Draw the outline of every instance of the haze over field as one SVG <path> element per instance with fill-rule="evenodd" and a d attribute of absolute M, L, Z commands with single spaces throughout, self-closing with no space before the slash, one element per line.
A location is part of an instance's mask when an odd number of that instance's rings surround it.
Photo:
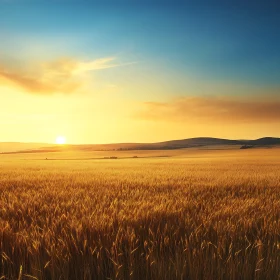
<path fill-rule="evenodd" d="M 266 147 L 269 148 L 280 146 L 280 138 L 266 137 L 253 140 L 234 140 L 214 138 L 204 137 L 200 137 L 198 138 L 194 138 L 153 143 L 119 143 L 103 144 L 73 145 L 62 143 L 58 143 L 58 145 L 38 143 L 0 143 L 0 153 L 41 153 L 50 152 L 73 151 L 82 151 L 86 152 L 95 151 L 115 151 L 138 150 L 166 150 L 190 148 L 199 148 L 206 149 L 204 148 L 221 149 Z"/>

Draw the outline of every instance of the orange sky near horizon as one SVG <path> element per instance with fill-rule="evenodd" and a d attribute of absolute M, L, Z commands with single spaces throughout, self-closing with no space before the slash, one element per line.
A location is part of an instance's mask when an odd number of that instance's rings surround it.
<path fill-rule="evenodd" d="M 11 83 L 0 83 L 1 101 L 0 123 L 2 132 L 0 142 L 31 142 L 54 143 L 59 134 L 66 138 L 67 143 L 77 144 L 131 142 L 152 142 L 195 137 L 211 137 L 237 139 L 253 139 L 266 136 L 280 136 L 279 129 L 280 110 L 278 110 L 280 102 L 272 100 L 251 99 L 210 96 L 200 97 L 185 97 L 171 98 L 167 96 L 164 101 L 156 99 L 152 102 L 127 98 L 121 87 L 116 86 L 112 87 L 99 85 L 98 92 L 91 94 L 84 92 L 72 92 L 71 94 L 62 92 L 48 93 L 43 94 L 29 91 Z M 134 85 L 125 85 L 132 90 Z M 93 92 L 97 86 L 92 86 Z"/>

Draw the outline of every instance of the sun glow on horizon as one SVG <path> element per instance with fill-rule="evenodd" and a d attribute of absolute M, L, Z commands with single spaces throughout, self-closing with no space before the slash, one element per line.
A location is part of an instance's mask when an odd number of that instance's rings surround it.
<path fill-rule="evenodd" d="M 56 144 L 62 145 L 66 143 L 66 138 L 63 136 L 58 136 L 56 139 Z"/>

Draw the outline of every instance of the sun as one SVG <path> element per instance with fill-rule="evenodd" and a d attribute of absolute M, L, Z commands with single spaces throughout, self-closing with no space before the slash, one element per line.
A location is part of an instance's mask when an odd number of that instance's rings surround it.
<path fill-rule="evenodd" d="M 66 143 L 66 138 L 63 136 L 58 136 L 56 139 L 56 144 L 62 145 Z"/>

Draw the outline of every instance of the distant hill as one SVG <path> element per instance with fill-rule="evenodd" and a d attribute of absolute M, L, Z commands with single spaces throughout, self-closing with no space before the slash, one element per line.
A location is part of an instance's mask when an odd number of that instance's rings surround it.
<path fill-rule="evenodd" d="M 265 138 L 262 138 L 254 140 L 249 141 L 247 142 L 251 145 L 279 145 L 280 143 L 280 138 L 267 137 L 263 137 Z"/>
<path fill-rule="evenodd" d="M 28 150 L 39 149 L 42 147 L 52 147 L 53 145 L 54 144 L 42 143 L 31 143 L 13 142 L 0 142 L 0 153 L 7 152 L 12 152 L 24 150 Z"/>
<path fill-rule="evenodd" d="M 200 146 L 222 145 L 240 145 L 240 144 L 239 140 L 232 140 L 217 138 L 204 137 L 201 137 L 197 138 L 192 138 L 180 140 L 175 140 L 157 143 L 155 144 L 159 146 L 164 146 L 174 148 L 182 148 Z"/>
<path fill-rule="evenodd" d="M 117 151 L 126 150 L 166 150 L 187 148 L 204 147 L 233 146 L 248 147 L 252 148 L 256 147 L 273 146 L 280 145 L 280 138 L 267 137 L 253 140 L 233 140 L 217 138 L 205 137 L 200 137 L 196 138 L 192 138 L 179 140 L 174 140 L 162 142 L 152 143 L 127 143 L 105 144 L 96 144 L 74 145 L 59 145 L 36 143 L 0 143 L 0 152 L 4 153 L 8 152 L 27 153 L 49 152 L 70 151 L 102 151 L 119 150 Z"/>

